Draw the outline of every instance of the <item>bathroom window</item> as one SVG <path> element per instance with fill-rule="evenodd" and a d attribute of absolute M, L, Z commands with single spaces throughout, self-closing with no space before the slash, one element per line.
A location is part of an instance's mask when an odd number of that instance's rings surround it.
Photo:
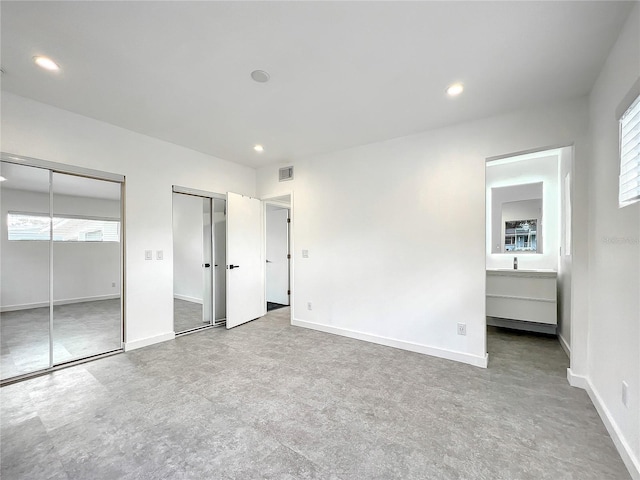
<path fill-rule="evenodd" d="M 620 119 L 620 166 L 619 189 L 619 206 L 622 207 L 636 202 L 640 200 L 640 95 L 635 100 L 622 116 Z"/>

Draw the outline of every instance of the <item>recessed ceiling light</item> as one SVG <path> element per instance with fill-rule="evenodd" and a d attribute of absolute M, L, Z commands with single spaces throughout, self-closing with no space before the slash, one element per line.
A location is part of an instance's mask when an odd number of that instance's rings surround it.
<path fill-rule="evenodd" d="M 258 144 L 254 146 L 254 150 L 257 152 L 263 152 L 264 150 L 263 146 Z"/>
<path fill-rule="evenodd" d="M 59 65 L 55 63 L 52 59 L 44 56 L 34 56 L 33 59 L 36 64 L 42 68 L 51 71 L 59 71 L 60 69 Z"/>
<path fill-rule="evenodd" d="M 251 72 L 251 78 L 255 81 L 259 83 L 265 83 L 269 81 L 270 77 L 269 73 L 265 71 L 261 70 L 255 70 Z"/>
<path fill-rule="evenodd" d="M 449 86 L 446 91 L 449 96 L 456 96 L 460 94 L 464 89 L 463 85 L 460 83 L 456 83 Z"/>

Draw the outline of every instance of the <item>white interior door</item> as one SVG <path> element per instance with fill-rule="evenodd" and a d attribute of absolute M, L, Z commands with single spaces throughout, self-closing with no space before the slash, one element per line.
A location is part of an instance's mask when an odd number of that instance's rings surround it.
<path fill-rule="evenodd" d="M 226 244 L 227 254 L 226 289 L 227 307 L 227 314 L 226 327 L 229 329 L 262 316 L 266 313 L 266 305 L 264 297 L 264 261 L 262 253 L 262 204 L 260 200 L 229 192 L 227 192 L 227 240 Z"/>
<path fill-rule="evenodd" d="M 288 227 L 289 209 L 267 205 L 266 210 L 266 301 L 285 305 L 289 305 L 289 296 L 288 291 L 289 287 L 288 248 Z"/>

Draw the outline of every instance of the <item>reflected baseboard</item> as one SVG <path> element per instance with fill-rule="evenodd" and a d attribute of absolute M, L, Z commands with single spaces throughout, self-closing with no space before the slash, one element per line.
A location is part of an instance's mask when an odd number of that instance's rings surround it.
<path fill-rule="evenodd" d="M 120 294 L 114 294 L 110 295 L 101 295 L 95 296 L 66 299 L 54 300 L 54 306 L 58 306 L 96 301 L 120 299 Z M 46 301 L 47 302 L 37 302 L 25 304 L 9 305 L 0 307 L 0 312 L 7 312 L 48 307 L 50 302 Z"/>
<path fill-rule="evenodd" d="M 193 303 L 199 304 L 203 304 L 203 300 L 198 298 L 179 294 L 174 294 L 174 299 L 177 299 Z"/>

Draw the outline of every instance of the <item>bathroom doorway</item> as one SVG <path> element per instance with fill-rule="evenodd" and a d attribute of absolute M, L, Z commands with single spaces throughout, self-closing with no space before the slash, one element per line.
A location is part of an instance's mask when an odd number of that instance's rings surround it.
<path fill-rule="evenodd" d="M 486 165 L 486 291 L 487 349 L 491 359 L 492 348 L 499 349 L 509 343 L 501 343 L 509 334 L 525 343 L 527 335 L 559 342 L 566 356 L 570 358 L 571 313 L 571 175 L 573 147 L 568 146 L 487 159 Z"/>

